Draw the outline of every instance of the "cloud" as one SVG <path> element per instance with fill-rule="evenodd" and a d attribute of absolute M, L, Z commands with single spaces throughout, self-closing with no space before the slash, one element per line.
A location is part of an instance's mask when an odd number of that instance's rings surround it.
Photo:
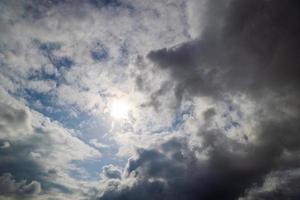
<path fill-rule="evenodd" d="M 202 140 L 202 144 L 192 147 L 183 139 L 170 139 L 156 147 L 148 149 L 139 149 L 136 157 L 129 160 L 125 170 L 126 176 L 122 179 L 119 187 L 114 189 L 107 189 L 99 199 L 121 199 L 126 198 L 133 199 L 137 199 L 141 198 L 146 199 L 160 198 L 167 199 L 197 199 L 201 198 L 206 199 L 237 199 L 246 195 L 246 191 L 250 189 L 253 185 L 261 185 L 265 179 L 265 176 L 274 170 L 289 169 L 299 169 L 299 159 L 286 158 L 285 152 L 291 155 L 295 155 L 299 150 L 297 133 L 300 127 L 296 125 L 295 121 L 277 123 L 271 122 L 262 123 L 263 125 L 254 130 L 259 135 L 257 141 L 243 145 L 229 138 L 220 130 L 205 130 L 204 126 L 199 131 L 199 135 Z M 296 185 L 291 184 L 286 188 L 297 188 Z M 253 194 L 249 193 L 249 196 L 255 196 L 255 191 Z M 276 191 L 271 190 L 268 195 Z M 296 197 L 298 192 L 293 192 Z M 286 190 L 283 183 L 283 190 Z M 129 185 L 128 182 L 134 182 Z M 282 176 L 280 179 L 285 180 Z"/>
<path fill-rule="evenodd" d="M 121 179 L 121 173 L 119 169 L 112 165 L 107 165 L 103 167 L 103 172 L 102 172 L 105 177 L 109 179 Z"/>
<path fill-rule="evenodd" d="M 17 195 L 27 195 L 31 196 L 38 195 L 40 192 L 41 194 L 41 187 L 40 183 L 36 181 L 32 181 L 32 182 L 26 184 L 26 180 L 20 181 L 21 182 L 16 182 L 13 178 L 11 174 L 7 173 L 8 174 L 3 174 L 0 178 L 0 191 L 1 195 L 10 195 L 8 194 Z"/>
<path fill-rule="evenodd" d="M 298 198 L 299 145 L 300 141 L 298 134 L 300 129 L 299 80 L 299 3 L 295 0 L 284 2 L 279 0 L 227 1 L 206 0 L 197 1 L 171 0 L 151 1 L 129 0 L 51 1 L 0 1 L 0 25 L 3 30 L 0 35 L 0 132 L 0 161 L 1 198 L 66 199 L 179 199 L 245 199 Z M 112 101 L 124 97 L 130 104 L 128 119 L 115 121 L 107 113 Z M 124 170 L 120 166 L 130 157 Z M 90 174 L 100 174 L 100 180 Z"/>
<path fill-rule="evenodd" d="M 102 149 L 108 148 L 109 146 L 105 144 L 103 144 L 96 139 L 94 138 L 95 139 L 91 139 L 89 142 L 91 145 L 97 148 Z"/>
<path fill-rule="evenodd" d="M 31 134 L 32 130 L 30 126 L 31 115 L 27 109 L 23 109 L 16 107 L 14 107 L 6 103 L 1 102 L 0 105 L 0 121 L 1 139 L 7 139 L 12 138 L 17 139 L 18 137 Z"/>
<path fill-rule="evenodd" d="M 140 72 L 134 68 L 135 57 L 143 55 L 151 49 L 160 48 L 164 46 L 171 46 L 188 38 L 184 0 L 175 0 L 171 2 L 159 1 L 155 2 L 127 1 L 38 1 L 29 1 L 2 1 L 0 7 L 0 27 L 4 30 L 0 35 L 0 46 L 1 70 L 0 80 L 2 88 L 0 106 L 1 110 L 0 119 L 0 126 L 3 133 L 0 137 L 0 176 L 7 173 L 11 174 L 11 181 L 17 183 L 23 180 L 27 181 L 26 191 L 38 191 L 38 182 L 42 190 L 32 199 L 41 199 L 62 198 L 71 199 L 88 198 L 92 195 L 97 177 L 88 177 L 90 173 L 99 172 L 102 166 L 115 160 L 119 163 L 123 162 L 124 158 L 114 157 L 115 154 L 128 157 L 140 139 L 137 132 L 150 128 L 156 129 L 166 123 L 146 118 L 152 115 L 151 108 L 144 111 L 138 111 L 138 105 L 144 102 L 145 95 L 140 92 L 136 93 L 134 86 L 135 74 Z M 134 106 L 130 123 L 123 124 L 109 133 L 104 138 L 101 125 L 97 125 L 97 130 L 84 130 L 79 126 L 85 123 L 88 127 L 91 118 L 98 124 L 112 125 L 105 112 L 111 100 L 124 95 L 128 96 Z M 122 176 L 119 167 L 107 166 L 103 168 L 103 174 L 111 185 L 117 184 Z M 106 141 L 121 146 L 113 147 L 113 152 L 103 151 L 107 157 L 99 159 L 101 155 L 95 148 L 102 149 L 107 146 Z M 13 192 L 0 197 L 15 199 Z M 164 111 L 166 115 L 159 118 L 171 119 L 171 115 Z M 92 138 L 97 138 L 91 142 L 92 147 L 87 143 Z M 25 198 L 26 194 L 21 193 L 18 198 Z M 99 167 L 88 163 L 101 163 Z M 148 141 L 144 140 L 143 145 L 148 146 Z M 130 134 L 124 135 L 129 130 L 134 130 Z"/>
<path fill-rule="evenodd" d="M 298 66 L 299 60 L 296 54 L 299 50 L 296 44 L 298 42 L 299 24 L 297 20 L 298 14 L 295 8 L 299 5 L 295 2 L 289 3 L 282 3 L 278 1 L 255 1 L 249 2 L 231 1 L 222 6 L 222 2 L 216 9 L 220 9 L 215 16 L 208 16 L 201 38 L 169 49 L 163 49 L 152 51 L 148 54 L 148 58 L 154 62 L 160 68 L 169 71 L 173 79 L 177 83 L 175 93 L 179 101 L 184 96 L 194 96 L 194 94 L 217 97 L 230 92 L 234 93 L 241 92 L 251 96 L 259 97 L 266 90 L 297 93 L 298 77 L 299 73 Z M 207 7 L 212 8 L 206 12 L 211 14 L 215 12 L 215 1 L 207 3 Z M 217 19 L 221 15 L 222 20 L 218 23 L 214 23 Z"/>
<path fill-rule="evenodd" d="M 234 0 L 226 2 L 207 1 L 202 33 L 197 39 L 171 48 L 165 48 L 150 51 L 147 58 L 152 61 L 156 68 L 155 73 L 168 72 L 167 82 L 174 85 L 174 89 L 164 93 L 151 92 L 150 98 L 158 101 L 171 93 L 177 101 L 175 109 L 180 109 L 182 105 L 191 100 L 197 108 L 196 102 L 201 98 L 214 105 L 203 112 L 202 118 L 198 118 L 197 134 L 190 135 L 182 130 L 180 139 L 167 139 L 159 144 L 138 150 L 136 157 L 129 159 L 128 164 L 125 170 L 127 174 L 116 188 L 108 188 L 99 199 L 157 199 L 271 199 L 299 198 L 298 184 L 298 176 L 294 173 L 288 173 L 291 177 L 284 177 L 285 171 L 299 171 L 299 159 L 297 155 L 299 150 L 299 125 L 300 113 L 298 101 L 299 97 L 299 60 L 297 54 L 300 50 L 298 45 L 299 39 L 299 11 L 299 3 L 295 1 L 285 2 L 275 0 L 271 1 L 241 1 Z M 264 190 L 271 178 L 283 181 L 275 187 Z M 141 79 L 137 79 L 137 84 L 140 89 L 146 88 Z M 230 129 L 237 129 L 242 135 L 232 136 Z M 231 113 L 238 112 L 235 122 Z M 224 105 L 230 108 L 224 113 Z M 245 101 L 254 106 L 249 108 Z M 221 122 L 225 121 L 224 127 L 220 127 Z"/>
<path fill-rule="evenodd" d="M 264 183 L 261 187 L 254 187 L 249 191 L 248 191 L 246 196 L 240 199 L 243 200 L 264 199 L 276 199 L 274 200 L 281 199 L 295 199 L 299 197 L 299 174 L 299 170 L 288 170 L 286 171 L 279 171 L 272 173 L 268 175 Z"/>
<path fill-rule="evenodd" d="M 66 195 L 71 194 L 80 194 L 80 192 L 73 192 L 74 188 L 80 188 L 80 182 L 76 182 L 74 178 L 69 175 L 69 171 L 75 169 L 71 161 L 81 161 L 90 159 L 99 158 L 101 155 L 97 150 L 87 145 L 77 138 L 72 135 L 69 130 L 65 129 L 55 122 L 50 121 L 49 119 L 25 106 L 21 103 L 15 100 L 9 95 L 5 91 L 1 90 L 1 100 L 0 104 L 1 110 L 1 130 L 2 128 L 1 142 L 3 141 L 0 151 L 0 155 L 1 195 L 7 197 L 15 197 L 24 198 L 28 195 L 32 195 L 37 196 L 50 194 L 52 190 L 60 191 Z"/>
<path fill-rule="evenodd" d="M 10 143 L 6 141 L 5 140 L 2 144 L 1 148 L 9 148 L 10 147 Z"/>

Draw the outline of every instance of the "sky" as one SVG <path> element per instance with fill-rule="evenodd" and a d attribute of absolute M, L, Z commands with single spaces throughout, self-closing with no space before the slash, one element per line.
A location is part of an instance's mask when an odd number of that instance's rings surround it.
<path fill-rule="evenodd" d="M 300 2 L 296 0 L 80 0 L 0 0 L 0 200 L 7 200 L 187 200 L 267 200 L 300 199 L 300 9 Z"/>

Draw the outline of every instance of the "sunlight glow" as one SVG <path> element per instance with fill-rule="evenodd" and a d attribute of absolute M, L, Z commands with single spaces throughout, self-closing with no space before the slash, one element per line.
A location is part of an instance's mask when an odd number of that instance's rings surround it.
<path fill-rule="evenodd" d="M 110 109 L 110 114 L 113 118 L 118 119 L 127 119 L 128 117 L 130 107 L 128 102 L 126 100 L 118 99 L 120 100 L 116 100 L 112 102 Z"/>

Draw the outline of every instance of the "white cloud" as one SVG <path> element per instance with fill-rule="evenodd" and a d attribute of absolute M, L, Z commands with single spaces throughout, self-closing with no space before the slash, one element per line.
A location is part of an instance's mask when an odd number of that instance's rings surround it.
<path fill-rule="evenodd" d="M 90 159 L 100 159 L 101 155 L 98 151 L 72 135 L 71 130 L 67 130 L 58 123 L 50 120 L 38 112 L 31 110 L 21 103 L 15 100 L 2 90 L 1 91 L 1 127 L 2 131 L 1 140 L 5 140 L 1 148 L 4 152 L 6 148 L 10 148 L 12 152 L 17 151 L 9 156 L 12 160 L 10 165 L 13 166 L 18 165 L 18 163 L 14 164 L 14 160 L 18 158 L 17 146 L 31 150 L 27 155 L 26 152 L 22 158 L 24 161 L 34 163 L 34 166 L 38 166 L 42 169 L 36 169 L 34 176 L 36 176 L 43 181 L 38 182 L 34 181 L 25 185 L 25 182 L 18 183 L 11 179 L 4 178 L 3 187 L 10 187 L 10 193 L 6 195 L 13 194 L 15 190 L 20 190 L 22 194 L 25 193 L 39 194 L 46 180 L 50 182 L 72 188 L 76 190 L 80 188 L 79 183 L 73 178 L 69 176 L 69 170 L 73 169 L 72 161 L 82 161 Z M 52 170 L 55 170 L 55 176 L 46 179 L 38 173 L 47 173 Z M 9 179 L 14 185 L 8 184 Z M 44 192 L 48 193 L 49 188 Z M 15 174 L 15 171 L 10 172 Z M 5 169 L 9 171 L 11 169 Z"/>
<path fill-rule="evenodd" d="M 53 81 L 44 81 L 39 80 L 35 81 L 29 81 L 28 84 L 27 88 L 38 92 L 41 93 L 46 93 L 55 88 L 56 87 L 56 83 Z"/>
<path fill-rule="evenodd" d="M 0 128 L 1 150 L 12 149 L 19 145 L 28 145 L 32 148 L 24 152 L 29 159 L 41 167 L 43 173 L 53 172 L 49 179 L 53 183 L 65 186 L 75 193 L 69 194 L 61 194 L 58 188 L 51 188 L 38 198 L 49 198 L 55 194 L 57 198 L 76 199 L 80 195 L 88 193 L 96 185 L 96 181 L 85 182 L 77 180 L 69 174 L 74 172 L 85 178 L 88 171 L 77 166 L 73 161 L 102 160 L 99 150 L 111 147 L 110 142 L 116 144 L 117 151 L 113 160 L 119 156 L 127 158 L 135 154 L 136 149 L 155 147 L 155 144 L 168 141 L 171 137 L 189 138 L 188 143 L 192 148 L 199 149 L 206 145 L 203 132 L 218 132 L 227 140 L 242 146 L 256 141 L 260 134 L 256 132 L 259 126 L 258 120 L 275 120 L 283 115 L 287 118 L 298 115 L 291 107 L 271 109 L 275 105 L 281 105 L 285 102 L 284 97 L 274 103 L 273 95 L 266 95 L 265 99 L 258 103 L 247 96 L 226 94 L 223 101 L 216 101 L 212 98 L 199 95 L 192 89 L 187 95 L 183 95 L 180 104 L 177 100 L 180 86 L 170 72 L 159 68 L 147 59 L 147 54 L 158 49 L 174 47 L 171 52 L 176 52 L 186 41 L 197 38 L 201 35 L 206 19 L 201 14 L 207 6 L 205 1 L 193 1 L 176 0 L 154 1 L 127 0 L 122 2 L 133 7 L 103 8 L 95 7 L 86 2 L 76 1 L 72 4 L 68 1 L 49 6 L 28 1 L 30 5 L 37 9 L 42 9 L 42 13 L 28 12 L 21 1 L 5 2 L 0 7 L 0 25 L 5 30 L 0 36 L 1 43 L 0 50 L 1 67 L 0 82 L 2 87 L 0 95 Z M 60 122 L 48 118 L 33 109 L 50 111 L 50 106 L 57 107 L 67 114 L 75 118 L 81 113 L 85 113 L 109 127 L 106 134 L 99 133 L 90 137 L 88 131 L 80 133 L 80 138 L 75 136 L 75 130 L 68 129 Z M 130 104 L 128 118 L 118 121 L 109 116 L 109 105 L 117 98 L 126 98 Z M 29 99 L 25 100 L 28 90 L 40 93 L 51 99 L 52 105 L 47 105 L 39 99 L 33 102 Z M 105 180 L 99 188 L 117 188 L 132 182 L 130 178 L 121 182 L 117 180 Z M 96 60 L 91 54 L 93 50 L 101 51 L 100 45 L 105 51 L 105 58 Z M 54 61 L 67 57 L 72 64 L 68 67 Z M 59 45 L 53 49 L 42 50 L 41 45 L 52 43 Z M 111 166 L 105 168 L 106 172 L 119 174 L 119 169 Z M 183 66 L 178 66 L 178 79 L 185 76 Z M 209 151 L 197 154 L 199 159 L 206 159 Z M 31 182 L 26 190 L 38 186 L 37 182 Z M 192 88 L 202 86 L 200 82 L 191 82 Z M 78 124 L 89 124 L 83 118 Z M 105 162 L 111 158 L 102 158 Z M 43 188 L 42 180 L 39 187 Z M 267 104 L 273 101 L 273 105 Z"/>

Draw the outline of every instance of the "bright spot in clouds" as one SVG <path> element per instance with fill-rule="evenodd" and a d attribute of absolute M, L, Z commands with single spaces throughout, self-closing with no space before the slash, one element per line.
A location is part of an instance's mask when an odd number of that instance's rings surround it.
<path fill-rule="evenodd" d="M 124 119 L 128 118 L 128 116 L 130 108 L 128 101 L 127 101 L 123 99 L 118 99 L 113 101 L 110 107 L 110 115 L 115 119 Z"/>

